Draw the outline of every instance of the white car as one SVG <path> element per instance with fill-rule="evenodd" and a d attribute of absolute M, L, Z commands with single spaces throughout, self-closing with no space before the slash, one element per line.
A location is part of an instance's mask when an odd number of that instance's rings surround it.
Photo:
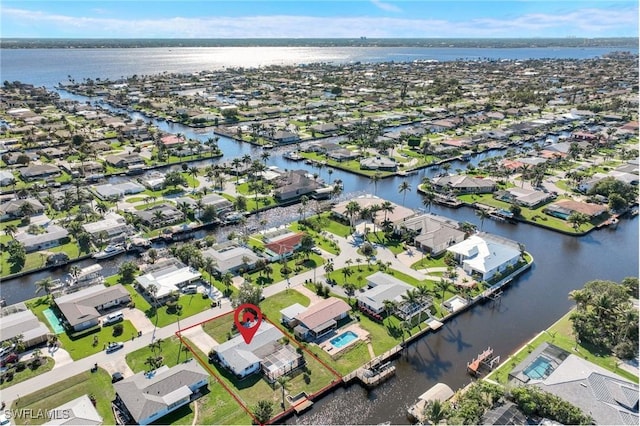
<path fill-rule="evenodd" d="M 0 414 L 0 426 L 10 425 L 10 421 L 4 414 Z"/>

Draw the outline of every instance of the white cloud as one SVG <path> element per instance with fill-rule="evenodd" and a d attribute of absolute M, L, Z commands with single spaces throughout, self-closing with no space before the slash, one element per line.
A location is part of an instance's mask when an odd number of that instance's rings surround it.
<path fill-rule="evenodd" d="M 379 0 L 371 0 L 371 3 L 377 7 L 378 8 L 384 11 L 397 13 L 402 12 L 402 8 L 401 10 L 398 6 L 392 4 L 383 2 Z"/>
<path fill-rule="evenodd" d="M 556 15 L 536 13 L 522 15 L 508 19 L 486 18 L 461 21 L 438 19 L 408 19 L 392 17 L 323 17 L 280 15 L 269 16 L 174 18 L 150 19 L 134 19 L 110 18 L 105 16 L 77 17 L 11 8 L 1 8 L 5 37 L 34 36 L 150 38 L 158 37 L 177 38 L 340 38 L 367 36 L 371 37 L 535 37 L 572 35 L 590 37 L 615 35 L 622 36 L 636 36 L 638 26 L 638 8 L 635 6 L 623 9 L 605 9 L 589 8 Z M 33 34 L 10 34 L 9 23 L 11 28 L 30 28 Z M 44 27 L 48 32 L 41 32 Z"/>

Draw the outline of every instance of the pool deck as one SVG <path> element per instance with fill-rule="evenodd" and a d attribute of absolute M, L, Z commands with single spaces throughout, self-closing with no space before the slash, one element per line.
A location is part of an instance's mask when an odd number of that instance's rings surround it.
<path fill-rule="evenodd" d="M 48 309 L 44 310 L 43 313 L 48 322 L 55 334 L 61 334 L 65 332 L 64 328 L 57 317 L 49 307 Z"/>
<path fill-rule="evenodd" d="M 363 329 L 356 323 L 352 323 L 347 326 L 337 330 L 335 335 L 332 334 L 322 341 L 318 343 L 319 347 L 322 349 L 334 358 L 358 342 L 361 341 L 367 342 L 369 338 L 369 333 Z M 349 331 L 355 334 L 357 338 L 341 347 L 337 347 L 330 342 L 330 340 Z"/>

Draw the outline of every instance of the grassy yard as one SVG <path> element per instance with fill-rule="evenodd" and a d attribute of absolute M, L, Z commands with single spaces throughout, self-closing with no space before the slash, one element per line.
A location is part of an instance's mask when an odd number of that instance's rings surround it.
<path fill-rule="evenodd" d="M 416 270 L 429 268 L 442 267 L 446 267 L 444 260 L 444 254 L 434 258 L 430 256 L 425 256 L 418 261 L 412 264 L 411 268 Z M 422 254 L 418 251 L 416 256 L 422 256 Z"/>
<path fill-rule="evenodd" d="M 234 322 L 233 315 L 223 315 L 223 316 L 216 318 L 212 320 L 208 321 L 202 325 L 204 332 L 210 335 L 216 342 L 221 343 L 225 341 L 229 340 L 230 335 Z"/>
<path fill-rule="evenodd" d="M 123 331 L 119 336 L 114 336 L 114 330 L 113 328 L 115 324 L 101 327 L 99 331 L 91 333 L 75 339 L 64 333 L 57 335 L 63 349 L 67 351 L 74 360 L 78 360 L 102 351 L 109 342 L 125 341 L 137 334 L 137 331 L 129 319 L 118 323 L 123 325 Z"/>
<path fill-rule="evenodd" d="M 557 322 L 510 358 L 497 369 L 490 374 L 487 378 L 491 379 L 503 384 L 507 383 L 509 372 L 522 361 L 536 348 L 543 343 L 546 342 L 553 344 L 571 353 L 579 356 L 597 365 L 623 377 L 635 383 L 639 381 L 638 377 L 622 369 L 618 368 L 617 363 L 618 359 L 611 354 L 603 353 L 591 346 L 583 343 L 578 344 L 576 351 L 576 341 L 573 333 L 570 319 L 571 311 Z"/>
<path fill-rule="evenodd" d="M 186 345 L 181 345 L 180 341 L 177 337 L 173 336 L 171 338 L 165 339 L 160 341 L 160 346 L 152 349 L 150 345 L 137 350 L 126 355 L 126 361 L 129 366 L 135 373 L 151 369 L 150 365 L 146 362 L 148 358 L 154 356 L 163 356 L 163 364 L 172 367 L 192 357 L 192 355 Z M 155 351 L 157 355 L 154 355 L 154 349 Z"/>
<path fill-rule="evenodd" d="M 311 253 L 309 259 L 304 258 L 304 257 L 299 260 L 291 259 L 285 263 L 292 272 L 288 275 L 291 277 L 302 272 L 316 268 L 324 263 L 323 257 L 313 253 Z M 259 285 L 268 285 L 285 280 L 285 278 L 281 271 L 283 267 L 281 262 L 272 263 L 271 265 L 273 272 L 267 277 L 262 271 L 257 271 L 249 273 L 248 276 L 251 281 Z"/>
<path fill-rule="evenodd" d="M 0 384 L 0 389 L 6 388 L 39 375 L 45 373 L 49 371 L 53 368 L 55 364 L 55 360 L 51 358 L 46 356 L 42 356 L 41 360 L 42 364 L 35 369 L 27 367 L 23 370 L 19 372 L 14 370 L 14 376 L 10 381 L 6 381 Z"/>
<path fill-rule="evenodd" d="M 283 292 L 278 293 L 266 299 L 260 303 L 260 308 L 264 316 L 277 323 L 280 321 L 280 310 L 281 310 L 295 303 L 298 303 L 304 306 L 309 306 L 310 302 L 308 297 L 295 290 L 288 289 Z"/>
<path fill-rule="evenodd" d="M 521 208 L 521 215 L 526 221 L 539 224 L 566 232 L 571 233 L 575 233 L 575 231 L 569 223 L 561 219 L 547 215 L 542 211 L 547 205 L 544 205 L 535 209 L 531 209 L 524 207 Z M 494 199 L 492 194 L 468 194 L 457 197 L 462 201 L 470 203 L 475 202 L 493 207 L 501 208 L 509 210 L 511 204 Z M 594 227 L 594 223 L 587 223 L 580 228 L 580 233 L 590 230 Z"/>
<path fill-rule="evenodd" d="M 381 271 L 393 276 L 411 285 L 416 286 L 426 283 L 418 280 L 399 271 L 381 266 L 375 263 L 367 265 L 363 257 L 360 264 L 354 263 L 354 265 L 341 268 L 329 273 L 327 277 L 332 279 L 339 285 L 344 285 L 345 281 L 355 284 L 356 290 L 366 286 L 366 277 L 367 277 L 377 272 Z M 345 269 L 350 270 L 350 275 L 343 272 Z"/>
<path fill-rule="evenodd" d="M 12 404 L 11 409 L 30 409 L 35 413 L 50 410 L 83 395 L 93 395 L 96 399 L 97 403 L 96 407 L 98 412 L 102 417 L 105 424 L 116 424 L 111 408 L 111 402 L 115 396 L 115 391 L 111 383 L 111 377 L 104 369 L 98 369 L 97 373 L 85 372 L 58 382 L 48 387 L 28 395 L 22 396 Z M 42 418 L 16 418 L 15 423 L 20 424 L 42 424 L 47 420 L 44 415 Z"/>

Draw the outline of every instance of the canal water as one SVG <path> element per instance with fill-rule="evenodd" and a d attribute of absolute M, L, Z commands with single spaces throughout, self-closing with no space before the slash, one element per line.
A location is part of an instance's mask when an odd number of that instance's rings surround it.
<path fill-rule="evenodd" d="M 478 306 L 448 322 L 440 331 L 426 336 L 412 345 L 396 363 L 396 376 L 371 392 L 356 385 L 337 390 L 316 403 L 310 411 L 300 416 L 289 419 L 289 423 L 312 424 L 374 424 L 389 421 L 395 424 L 406 423 L 405 410 L 422 393 L 437 382 L 444 382 L 456 390 L 470 381 L 465 364 L 489 345 L 504 358 L 540 331 L 547 327 L 568 311 L 572 305 L 567 296 L 570 291 L 581 287 L 587 281 L 595 279 L 620 280 L 626 276 L 638 276 L 638 218 L 621 220 L 616 230 L 603 229 L 577 238 L 523 224 L 514 225 L 485 220 L 483 230 L 522 242 L 535 258 L 535 265 L 511 284 L 498 304 Z M 375 193 L 380 197 L 402 204 L 404 195 L 397 191 L 400 183 L 407 179 L 413 189 L 406 195 L 405 206 L 413 208 L 422 208 L 421 198 L 415 191 L 423 176 L 432 176 L 439 172 L 435 167 L 410 176 L 384 179 L 374 186 L 371 180 L 336 170 L 331 174 L 331 180 L 339 179 L 343 181 L 345 194 Z M 2 282 L 0 291 L 9 304 L 34 297 L 34 282 L 46 276 L 59 277 L 68 272 L 63 268 Z M 329 181 L 328 168 L 320 170 L 302 162 L 293 162 L 282 157 L 283 150 L 273 150 L 267 164 L 289 169 L 303 168 Z M 219 143 L 225 153 L 224 162 L 247 153 L 256 159 L 262 149 L 221 137 Z M 432 212 L 459 220 L 480 224 L 473 211 L 466 208 L 454 209 L 433 205 Z M 213 134 L 197 132 L 180 125 L 154 121 L 162 130 L 204 140 Z M 122 262 L 134 257 L 125 255 L 101 262 L 107 276 L 114 273 Z M 480 154 L 470 160 L 475 165 L 482 159 L 505 153 L 499 150 Z M 466 162 L 453 162 L 450 170 L 466 169 Z M 90 265 L 94 260 L 85 260 L 79 266 Z M 145 118 L 134 113 L 133 118 Z"/>

